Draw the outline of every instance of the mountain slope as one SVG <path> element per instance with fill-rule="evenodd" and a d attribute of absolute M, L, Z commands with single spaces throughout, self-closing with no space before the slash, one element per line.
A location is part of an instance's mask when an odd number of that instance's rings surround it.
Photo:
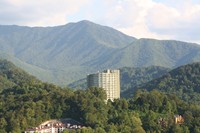
<path fill-rule="evenodd" d="M 79 79 L 85 78 L 88 73 L 92 73 L 99 70 L 100 71 L 108 68 L 137 67 L 160 66 L 169 68 L 178 66 L 196 61 L 200 61 L 200 45 L 177 41 L 163 40 L 163 41 L 151 39 L 138 39 L 126 35 L 112 28 L 100 25 L 87 21 L 81 21 L 76 23 L 70 23 L 65 25 L 53 27 L 28 27 L 11 25 L 13 26 L 0 26 L 0 52 L 3 58 L 6 56 L 3 54 L 9 55 L 9 61 L 14 61 L 19 63 L 15 64 L 42 80 L 62 85 L 66 85 Z"/>
<path fill-rule="evenodd" d="M 91 63 L 90 65 L 94 65 L 96 67 L 101 64 L 105 67 L 114 66 L 112 67 L 125 66 L 132 67 L 132 66 L 136 67 L 157 66 L 168 67 L 168 68 L 181 66 L 182 65 L 197 61 L 200 61 L 200 46 L 195 44 L 177 41 L 167 40 L 142 39 L 140 39 L 136 41 L 122 49 L 118 50 L 113 53 L 112 53 L 105 58 L 105 60 L 100 61 L 102 62 L 96 61 L 95 63 Z"/>
<path fill-rule="evenodd" d="M 83 63 L 100 56 L 104 56 L 109 51 L 123 47 L 130 43 L 135 39 L 132 37 L 127 36 L 113 29 L 95 24 L 87 21 L 82 21 L 74 24 L 72 23 L 63 26 L 42 28 L 37 27 L 33 28 L 25 27 L 12 26 L 0 27 L 1 34 L 0 35 L 1 39 L 0 46 L 2 46 L 0 49 L 7 52 L 11 51 L 13 55 L 29 63 L 39 66 L 50 68 L 58 68 L 62 69 L 73 64 L 80 65 Z M 6 48 L 4 48 L 6 43 Z"/>
<path fill-rule="evenodd" d="M 194 101 L 200 104 L 200 63 L 193 63 L 183 66 L 179 67 L 173 70 L 168 73 L 157 79 L 155 79 L 137 88 L 138 89 L 142 88 L 143 89 L 150 90 L 157 89 L 166 93 L 170 93 L 169 94 L 173 93 L 180 97 L 182 99 L 188 102 L 194 102 Z M 134 91 L 130 89 L 125 92 L 124 91 L 124 96 L 129 96 L 129 97 L 133 95 Z"/>
<path fill-rule="evenodd" d="M 159 77 L 160 77 L 169 71 L 169 69 L 167 68 L 155 66 L 149 66 L 151 67 L 141 68 L 135 68 L 125 67 L 120 69 L 121 92 L 122 93 L 128 89 L 131 88 L 138 86 L 139 86 L 148 82 Z"/>
<path fill-rule="evenodd" d="M 6 89 L 12 87 L 16 85 L 20 85 L 24 83 L 28 84 L 31 83 L 38 83 L 41 82 L 34 77 L 30 75 L 23 70 L 19 68 L 18 68 L 12 63 L 6 60 L 0 60 L 0 91 L 4 89 Z"/>
<path fill-rule="evenodd" d="M 85 70 L 90 71 L 94 69 L 83 65 L 86 62 L 93 60 L 96 58 L 104 58 L 110 52 L 123 47 L 135 40 L 135 38 L 126 35 L 120 32 L 108 27 L 98 25 L 88 21 L 83 21 L 76 23 L 71 23 L 66 25 L 54 27 L 37 27 L 29 28 L 31 27 L 11 26 L 0 26 L 0 51 L 10 55 L 16 57 L 22 61 L 45 70 L 50 71 L 48 75 L 53 75 L 54 78 L 51 81 L 58 79 L 64 81 L 55 81 L 58 83 L 66 82 L 65 84 L 70 81 L 70 78 L 74 79 L 74 75 L 76 80 L 80 75 L 75 72 L 77 71 L 84 74 L 89 73 Z M 69 78 L 65 75 L 72 75 Z M 41 79 L 44 80 L 44 78 Z"/>

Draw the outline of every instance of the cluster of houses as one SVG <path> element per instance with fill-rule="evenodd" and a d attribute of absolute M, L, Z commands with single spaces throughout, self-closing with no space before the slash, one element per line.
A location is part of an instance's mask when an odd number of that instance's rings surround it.
<path fill-rule="evenodd" d="M 45 122 L 41 124 L 37 127 L 30 128 L 25 131 L 25 133 L 36 133 L 34 132 L 41 133 L 61 133 L 65 130 L 70 130 L 83 128 L 84 126 L 78 122 L 72 119 L 68 118 L 69 119 L 54 120 L 50 120 Z"/>

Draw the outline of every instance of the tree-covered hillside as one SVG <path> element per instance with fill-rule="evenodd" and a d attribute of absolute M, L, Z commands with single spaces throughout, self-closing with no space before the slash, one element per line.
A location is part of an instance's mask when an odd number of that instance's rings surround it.
<path fill-rule="evenodd" d="M 2 91 L 4 89 L 25 83 L 27 84 L 33 82 L 33 83 L 40 82 L 42 81 L 40 81 L 33 76 L 30 75 L 21 69 L 17 67 L 12 63 L 6 60 L 0 60 L 0 91 Z"/>
<path fill-rule="evenodd" d="M 123 92 L 128 89 L 130 88 L 134 88 L 141 85 L 146 83 L 161 76 L 169 71 L 169 69 L 167 68 L 155 66 L 151 66 L 151 67 L 140 68 L 136 68 L 126 67 L 120 69 L 121 92 Z"/>
<path fill-rule="evenodd" d="M 85 90 L 79 90 L 75 91 L 67 88 L 61 88 L 52 84 L 44 83 L 41 82 L 17 68 L 11 63 L 4 60 L 2 61 L 0 71 L 3 78 L 14 84 L 8 87 L 6 82 L 1 82 L 5 86 L 0 93 L 0 132 L 3 133 L 9 132 L 16 133 L 22 132 L 28 128 L 37 126 L 41 123 L 49 119 L 72 118 L 82 123 L 87 128 L 83 128 L 76 131 L 72 130 L 64 132 L 76 133 L 74 132 L 81 133 L 123 133 L 138 132 L 136 133 L 155 132 L 171 133 L 174 132 L 178 133 L 187 132 L 198 133 L 200 130 L 200 106 L 192 103 L 190 104 L 181 100 L 173 94 L 165 94 L 156 90 L 150 92 L 144 91 L 137 91 L 131 99 L 119 99 L 105 102 L 106 94 L 104 90 L 100 88 L 89 88 Z M 183 116 L 184 122 L 179 125 L 175 123 L 174 118 L 177 114 Z"/>
<path fill-rule="evenodd" d="M 179 133 L 185 132 L 198 133 L 200 129 L 199 123 L 200 119 L 200 105 L 189 104 L 180 100 L 174 95 L 166 95 L 158 91 L 146 92 L 137 92 L 134 97 L 128 100 L 124 99 L 118 99 L 113 102 L 109 101 L 105 104 L 105 92 L 99 88 L 92 88 L 85 90 L 74 91 L 66 89 L 62 89 L 53 85 L 46 84 L 34 85 L 28 84 L 30 85 L 23 85 L 7 89 L 0 93 L 0 98 L 1 102 L 0 107 L 0 132 L 11 132 L 16 133 L 21 132 L 28 128 L 37 126 L 41 123 L 47 120 L 52 119 L 68 118 L 69 117 L 79 121 L 87 127 L 76 131 L 71 130 L 70 133 L 80 133 L 84 132 L 91 133 L 122 133 L 137 132 L 141 133 L 150 132 L 157 132 L 170 133 L 174 132 Z M 174 118 L 176 114 L 184 116 L 184 122 L 180 125 L 175 123 Z M 165 122 L 164 126 L 161 122 Z"/>
<path fill-rule="evenodd" d="M 196 103 L 200 104 L 200 63 L 194 63 L 179 67 L 173 70 L 159 78 L 151 81 L 148 83 L 136 89 L 143 88 L 141 89 L 151 90 L 155 89 L 159 90 L 168 94 L 170 94 L 172 93 L 176 95 L 180 98 L 188 102 Z M 123 94 L 130 96 L 133 95 L 134 91 L 130 89 Z"/>

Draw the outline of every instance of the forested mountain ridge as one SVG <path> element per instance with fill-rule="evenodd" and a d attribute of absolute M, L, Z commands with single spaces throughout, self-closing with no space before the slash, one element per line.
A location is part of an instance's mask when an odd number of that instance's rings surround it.
<path fill-rule="evenodd" d="M 196 103 L 200 104 L 200 62 L 196 63 L 194 63 L 182 66 L 175 69 L 165 74 L 161 77 L 157 79 L 155 79 L 143 85 L 136 89 L 143 88 L 141 89 L 151 90 L 156 89 L 166 93 L 171 94 L 171 93 L 175 94 L 180 98 L 188 102 Z M 128 92 L 124 92 L 124 96 L 129 96 L 133 95 L 134 91 L 131 89 L 129 90 L 126 91 Z"/>
<path fill-rule="evenodd" d="M 75 23 L 70 23 L 65 25 L 52 27 L 28 27 L 11 25 L 13 26 L 0 26 L 0 50 L 1 58 L 5 58 L 4 54 L 9 56 L 8 60 L 18 62 L 15 64 L 42 80 L 61 85 L 66 85 L 74 81 L 84 78 L 87 74 L 109 68 L 134 67 L 139 67 L 158 66 L 170 68 L 175 67 L 197 61 L 200 61 L 200 46 L 196 44 L 170 40 L 140 39 L 135 38 L 124 34 L 112 28 L 96 24 L 89 21 L 82 21 Z"/>
<path fill-rule="evenodd" d="M 116 49 L 121 48 L 134 41 L 135 39 L 109 27 L 103 26 L 98 25 L 88 21 L 81 21 L 77 23 L 70 23 L 66 25 L 54 27 L 36 27 L 8 26 L 0 26 L 0 53 L 5 53 L 12 57 L 16 57 L 22 61 L 32 66 L 24 66 L 29 71 L 34 75 L 45 81 L 48 79 L 41 75 L 46 75 L 51 78 L 47 81 L 49 81 L 66 85 L 70 80 L 74 79 L 78 79 L 95 68 L 88 67 L 82 64 L 86 62 L 95 60 L 97 58 L 106 58 L 105 56 Z M 29 69 L 33 66 L 37 72 L 37 67 L 42 70 L 41 73 L 36 73 Z M 24 65 L 19 66 L 23 68 L 23 66 Z M 46 70 L 45 73 L 43 70 Z"/>
<path fill-rule="evenodd" d="M 138 39 L 124 48 L 117 51 L 111 56 L 108 56 L 104 62 L 100 62 L 98 65 L 102 64 L 107 67 L 111 65 L 117 67 L 117 65 L 131 67 L 139 67 L 156 66 L 160 66 L 168 68 L 173 68 L 190 63 L 198 61 L 200 61 L 200 46 L 195 44 L 178 41 L 169 40 L 165 40 L 145 39 Z M 112 62 L 109 61 L 112 60 Z"/>

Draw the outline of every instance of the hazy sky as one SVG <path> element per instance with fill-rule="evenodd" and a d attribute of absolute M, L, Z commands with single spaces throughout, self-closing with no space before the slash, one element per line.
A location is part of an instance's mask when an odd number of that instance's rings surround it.
<path fill-rule="evenodd" d="M 70 22 L 75 22 L 83 20 L 89 20 L 102 25 L 106 25 L 112 27 L 137 38 L 145 38 L 168 39 L 172 39 L 192 42 L 196 42 L 200 43 L 200 0 L 0 0 L 0 25 L 9 25 L 13 24 L 17 25 L 36 26 L 50 26 L 61 25 L 66 24 Z"/>

